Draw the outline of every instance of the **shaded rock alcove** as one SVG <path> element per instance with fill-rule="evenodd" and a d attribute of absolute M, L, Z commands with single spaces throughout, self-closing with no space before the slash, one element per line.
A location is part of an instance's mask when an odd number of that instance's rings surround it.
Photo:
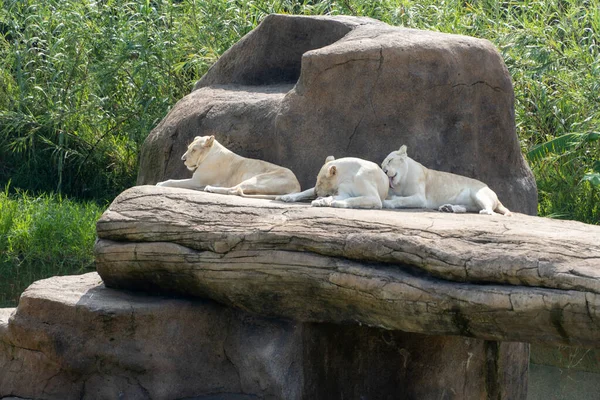
<path fill-rule="evenodd" d="M 530 342 L 598 346 L 600 337 L 600 228 L 567 221 L 553 221 L 517 213 L 514 217 L 442 214 L 425 210 L 379 211 L 327 209 L 154 186 L 139 186 L 121 193 L 97 223 L 96 273 L 36 282 L 24 293 L 17 309 L 0 310 L 0 397 L 13 395 L 35 399 L 93 399 L 112 398 L 155 399 L 526 399 Z M 526 214 L 536 213 L 537 194 L 533 177 L 520 152 L 514 124 L 514 100 L 510 77 L 500 55 L 489 42 L 475 38 L 391 27 L 373 19 L 346 17 L 307 17 L 271 15 L 223 56 L 150 134 L 143 148 L 138 183 L 143 185 L 169 178 L 190 177 L 179 157 L 194 136 L 211 134 L 236 153 L 273 162 L 293 169 L 304 188 L 311 186 L 326 155 L 357 156 L 377 162 L 404 143 L 413 157 L 427 166 L 478 178 L 488 183 L 511 210 Z"/>

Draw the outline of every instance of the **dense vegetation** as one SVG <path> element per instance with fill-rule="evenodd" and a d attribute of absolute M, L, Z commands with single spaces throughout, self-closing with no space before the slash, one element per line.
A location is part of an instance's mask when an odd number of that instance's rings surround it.
<path fill-rule="evenodd" d="M 93 202 L 74 202 L 57 195 L 43 195 L 35 197 L 20 192 L 17 196 L 8 196 L 8 189 L 0 193 L 0 307 L 16 304 L 18 297 L 25 287 L 34 281 L 43 277 L 93 271 L 93 259 L 92 250 L 95 239 L 95 221 L 101 216 L 102 208 Z"/>
<path fill-rule="evenodd" d="M 57 193 L 82 200 L 92 200 L 104 204 L 125 188 L 134 184 L 140 146 L 151 129 L 222 53 L 270 13 L 319 14 L 341 14 L 369 16 L 394 25 L 465 34 L 489 39 L 498 47 L 512 75 L 515 88 L 517 129 L 523 150 L 536 176 L 539 192 L 539 215 L 576 219 L 597 224 L 600 220 L 600 133 L 600 0 L 493 1 L 325 0 L 147 0 L 124 2 L 113 0 L 0 0 L 0 189 L 11 179 L 11 188 L 36 193 Z M 33 225 L 15 224 L 13 216 L 7 225 L 36 230 L 33 219 L 80 213 L 81 236 L 90 237 L 94 230 L 91 202 L 80 206 L 59 196 L 10 194 L 5 190 L 1 219 L 9 208 Z M 7 277 L 4 271 L 22 267 L 38 253 L 11 245 L 3 248 L 0 278 Z M 14 242 L 14 231 L 1 225 L 0 246 Z M 45 246 L 46 257 L 70 258 Z M 82 261 L 66 267 L 78 270 L 90 260 L 82 254 Z M 56 274 L 62 263 L 46 273 Z"/>

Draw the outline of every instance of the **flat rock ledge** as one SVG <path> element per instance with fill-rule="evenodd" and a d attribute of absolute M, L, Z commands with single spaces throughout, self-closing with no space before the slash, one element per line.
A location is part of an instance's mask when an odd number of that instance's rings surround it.
<path fill-rule="evenodd" d="M 388 330 L 441 335 L 459 335 L 494 341 L 541 342 L 597 347 L 600 343 L 600 227 L 569 221 L 554 220 L 517 214 L 512 217 L 450 214 L 420 210 L 353 210 L 310 207 L 306 204 L 287 204 L 271 201 L 210 194 L 182 189 L 138 186 L 119 195 L 97 223 L 96 263 L 98 272 L 108 287 L 204 297 L 262 316 L 290 318 L 296 321 L 363 324 Z"/>

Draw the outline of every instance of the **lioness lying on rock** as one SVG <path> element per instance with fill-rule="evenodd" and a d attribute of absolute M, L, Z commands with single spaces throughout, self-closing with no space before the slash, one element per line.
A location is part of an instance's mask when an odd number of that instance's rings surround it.
<path fill-rule="evenodd" d="M 495 212 L 505 215 L 511 215 L 510 211 L 498 200 L 496 193 L 485 184 L 475 179 L 450 173 L 429 169 L 407 156 L 407 147 L 403 144 L 399 150 L 389 154 L 382 163 L 381 167 L 389 179 L 390 197 L 382 203 L 384 208 L 399 208 L 404 207 L 431 208 L 446 212 L 476 212 L 491 215 Z"/>
<path fill-rule="evenodd" d="M 328 156 L 317 177 L 316 186 L 301 193 L 295 193 L 283 196 L 279 196 L 275 199 L 286 202 L 294 202 L 319 197 L 310 204 L 313 206 L 345 208 L 382 208 L 382 201 L 386 198 L 388 191 L 388 183 L 386 175 L 376 164 L 362 159 L 349 157 L 335 160 L 333 156 Z"/>
<path fill-rule="evenodd" d="M 157 183 L 157 186 L 178 187 L 205 191 L 214 193 L 249 197 L 273 199 L 278 195 L 300 191 L 300 185 L 294 173 L 289 169 L 260 160 L 250 159 L 240 156 L 227 149 L 216 140 L 214 136 L 197 136 L 189 146 L 187 150 L 181 158 L 188 169 L 194 173 L 191 179 L 169 180 Z"/>

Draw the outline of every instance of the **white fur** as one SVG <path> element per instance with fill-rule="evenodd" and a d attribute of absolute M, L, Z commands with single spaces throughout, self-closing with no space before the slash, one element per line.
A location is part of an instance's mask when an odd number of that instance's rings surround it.
<path fill-rule="evenodd" d="M 283 196 L 278 196 L 276 200 L 291 202 L 318 198 L 311 203 L 312 206 L 323 207 L 354 208 L 382 208 L 382 201 L 386 198 L 388 191 L 388 184 L 386 176 L 376 164 L 362 159 L 349 157 L 335 160 L 333 156 L 329 156 L 318 174 L 316 186 L 303 192 L 290 194 Z"/>
<path fill-rule="evenodd" d="M 212 136 L 197 136 L 181 158 L 189 170 L 193 171 L 193 178 L 158 182 L 157 186 L 179 187 L 223 194 L 273 199 L 278 195 L 300 191 L 300 185 L 296 177 L 291 170 L 264 161 L 246 158 L 233 153 L 222 145 Z"/>
<path fill-rule="evenodd" d="M 382 169 L 389 179 L 390 193 L 388 199 L 383 202 L 383 208 L 397 208 L 408 207 L 437 209 L 444 212 L 476 212 L 491 215 L 497 212 L 506 215 L 511 215 L 510 211 L 504 207 L 498 199 L 496 194 L 485 184 L 478 180 L 450 173 L 429 169 L 407 156 L 406 146 L 402 145 L 400 149 L 389 154 L 382 163 Z"/>

